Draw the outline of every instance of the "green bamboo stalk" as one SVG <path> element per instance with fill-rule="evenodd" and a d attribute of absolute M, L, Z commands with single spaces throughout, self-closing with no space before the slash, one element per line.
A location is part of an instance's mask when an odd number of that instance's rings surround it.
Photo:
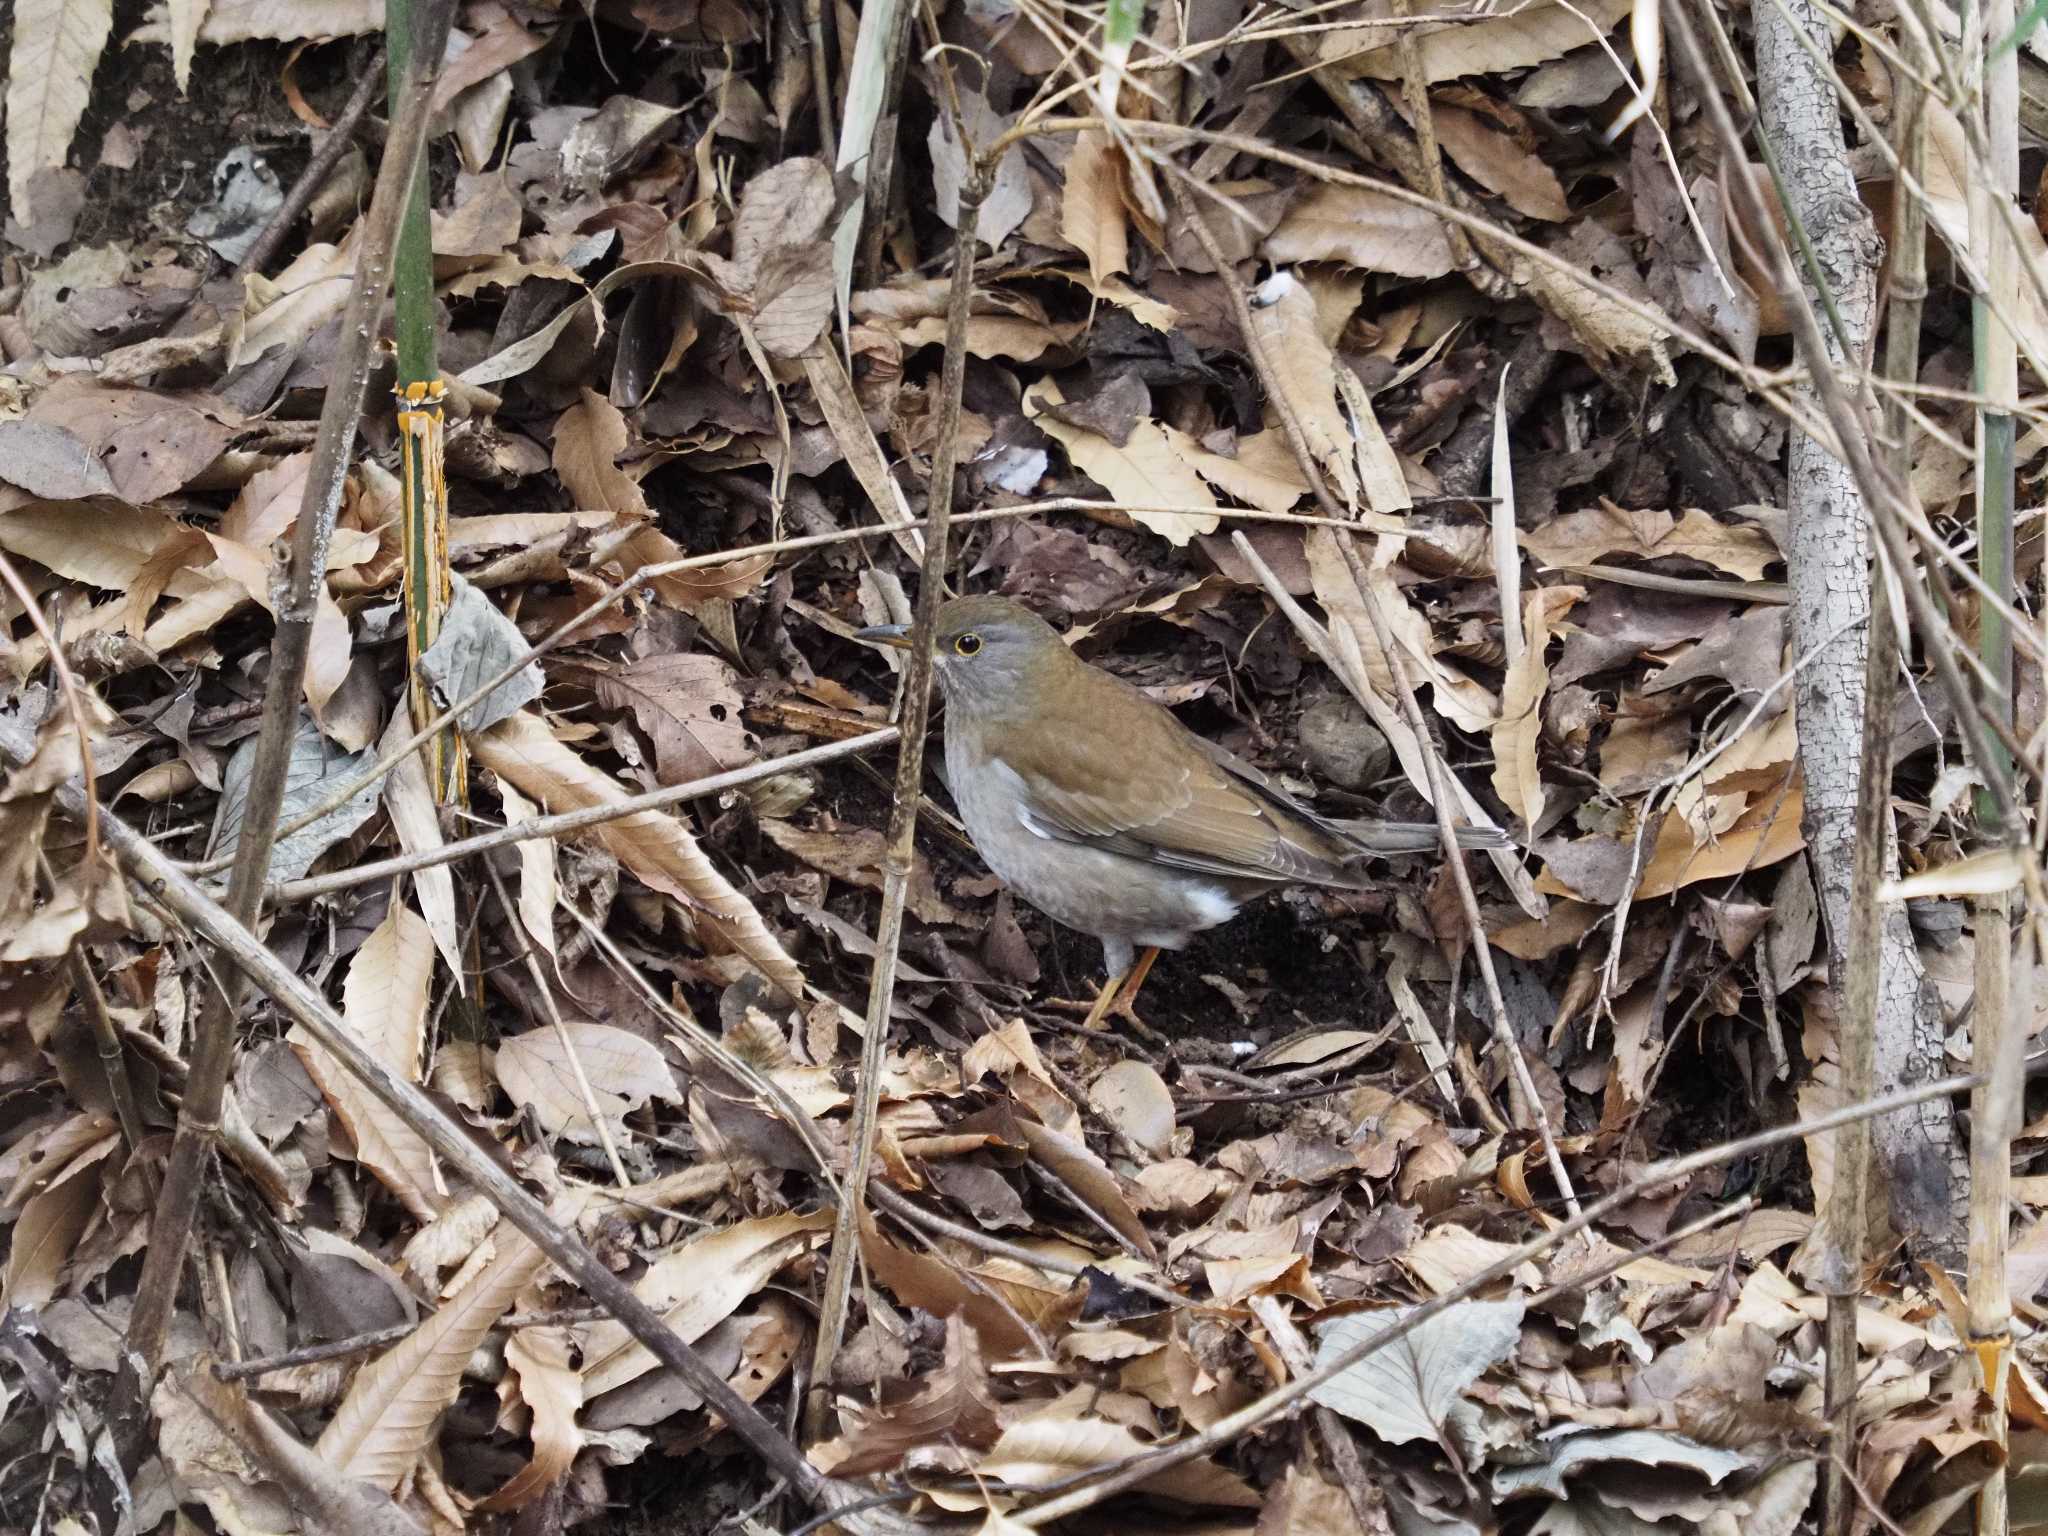
<path fill-rule="evenodd" d="M 434 643 L 451 591 L 443 452 L 443 386 L 438 367 L 428 167 L 423 157 L 403 216 L 395 256 L 393 291 L 397 369 L 395 384 L 400 432 L 402 526 L 405 546 L 404 593 L 408 640 L 408 695 L 415 727 L 434 717 L 433 703 L 418 668 L 419 657 Z M 459 734 L 438 735 L 430 745 L 429 780 L 439 803 L 466 803 L 466 765 Z M 414 0 L 387 0 L 387 73 L 394 100 L 414 52 Z"/>

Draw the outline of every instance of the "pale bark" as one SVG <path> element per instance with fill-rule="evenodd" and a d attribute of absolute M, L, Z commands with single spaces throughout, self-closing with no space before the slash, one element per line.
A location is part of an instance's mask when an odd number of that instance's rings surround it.
<path fill-rule="evenodd" d="M 1804 822 L 1829 942 L 1830 979 L 1838 1001 L 1850 966 L 1878 966 L 1876 1073 L 1880 1089 L 1934 1078 L 1943 1066 L 1940 1006 L 1926 980 L 1903 907 L 1887 912 L 1877 955 L 1848 953 L 1855 815 L 1864 706 L 1872 542 L 1863 500 L 1846 465 L 1801 433 L 1793 437 L 1788 463 L 1789 565 L 1797 655 L 1835 635 L 1806 666 L 1795 686 L 1805 798 Z M 1832 360 L 1867 368 L 1883 245 L 1851 179 L 1833 83 L 1793 30 L 1794 21 L 1817 41 L 1823 58 L 1833 49 L 1829 29 L 1810 0 L 1772 1 L 1754 8 L 1762 123 L 1782 168 L 1790 208 L 1805 228 L 1849 345 L 1823 326 Z M 1879 1167 L 1895 1227 L 1946 1253 L 1954 1247 L 1957 1140 L 1948 1105 L 1936 1102 L 1874 1128 Z M 1887 846 L 1885 870 L 1897 871 L 1896 846 Z"/>

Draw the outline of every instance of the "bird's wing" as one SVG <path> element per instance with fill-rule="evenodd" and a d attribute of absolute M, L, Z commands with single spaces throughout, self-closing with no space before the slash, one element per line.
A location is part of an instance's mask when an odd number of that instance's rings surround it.
<path fill-rule="evenodd" d="M 1037 835 L 1091 846 L 1147 862 L 1231 878 L 1351 885 L 1359 881 L 1345 866 L 1345 844 L 1296 813 L 1245 764 L 1243 778 L 1229 770 L 1236 761 L 1185 729 L 1169 712 L 1120 680 L 1093 670 L 1073 682 L 1088 713 L 1108 726 L 1055 741 L 1025 732 L 1006 733 L 991 770 L 1005 775 L 1018 800 L 1024 825 Z"/>

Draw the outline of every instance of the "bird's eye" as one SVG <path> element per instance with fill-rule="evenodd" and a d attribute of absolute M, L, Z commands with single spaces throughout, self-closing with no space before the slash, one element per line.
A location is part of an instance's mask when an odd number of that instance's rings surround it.
<path fill-rule="evenodd" d="M 963 656 L 974 656 L 982 647 L 982 639 L 977 633 L 969 632 L 958 636 L 954 643 L 955 652 Z"/>

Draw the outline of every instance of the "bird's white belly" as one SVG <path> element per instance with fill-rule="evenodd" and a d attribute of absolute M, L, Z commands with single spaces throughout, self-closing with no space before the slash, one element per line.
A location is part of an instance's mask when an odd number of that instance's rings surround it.
<path fill-rule="evenodd" d="M 988 867 L 1019 896 L 1063 925 L 1104 938 L 1115 937 L 1164 948 L 1181 948 L 1193 934 L 1230 920 L 1246 897 L 1215 880 L 1089 847 L 1057 836 L 1022 809 L 1014 774 L 1001 762 L 974 767 L 962 761 L 949 732 L 947 744 L 948 781 L 964 824 Z"/>

